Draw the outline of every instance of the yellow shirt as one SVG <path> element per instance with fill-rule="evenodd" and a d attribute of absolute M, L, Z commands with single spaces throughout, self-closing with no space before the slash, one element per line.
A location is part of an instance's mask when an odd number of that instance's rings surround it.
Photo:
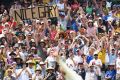
<path fill-rule="evenodd" d="M 103 6 L 103 11 L 105 15 L 107 15 L 109 11 L 109 9 L 108 8 L 104 8 Z"/>
<path fill-rule="evenodd" d="M 105 63 L 105 58 L 106 54 L 105 56 L 106 52 L 106 51 L 107 50 L 103 49 L 98 53 L 98 58 L 101 60 L 104 65 Z"/>

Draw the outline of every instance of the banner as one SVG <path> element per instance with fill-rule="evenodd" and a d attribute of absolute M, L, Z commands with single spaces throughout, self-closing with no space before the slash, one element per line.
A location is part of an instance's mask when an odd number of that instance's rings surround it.
<path fill-rule="evenodd" d="M 58 9 L 56 5 L 54 6 L 48 6 L 42 5 L 44 6 L 40 5 L 42 6 L 37 6 L 32 8 L 22 9 L 17 9 L 13 10 L 12 14 L 13 13 L 12 15 L 16 21 L 19 21 L 27 19 L 35 19 L 46 18 L 44 17 L 48 18 L 57 17 L 59 16 L 58 11 Z"/>

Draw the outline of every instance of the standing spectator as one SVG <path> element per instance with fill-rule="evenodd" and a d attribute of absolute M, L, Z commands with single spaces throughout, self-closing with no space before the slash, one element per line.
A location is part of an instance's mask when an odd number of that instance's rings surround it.
<path fill-rule="evenodd" d="M 108 69 L 105 74 L 105 79 L 108 80 L 116 80 L 116 70 L 114 68 L 115 64 L 109 64 L 108 67 Z"/>
<path fill-rule="evenodd" d="M 37 67 L 35 72 L 36 73 L 32 75 L 32 80 L 43 80 L 43 78 L 41 74 L 41 68 L 39 67 Z"/>
<path fill-rule="evenodd" d="M 74 60 L 76 65 L 78 65 L 78 63 L 82 63 L 83 61 L 82 57 L 81 56 L 82 54 L 78 48 L 76 51 L 77 52 L 73 59 Z"/>
<path fill-rule="evenodd" d="M 117 55 L 115 51 L 115 49 L 112 49 L 110 54 L 109 55 L 109 64 L 115 64 L 115 61 L 117 57 Z"/>
<path fill-rule="evenodd" d="M 90 1 L 91 2 L 87 2 L 86 13 L 88 14 L 92 14 L 93 12 L 92 2 Z"/>
<path fill-rule="evenodd" d="M 100 59 L 98 59 L 98 54 L 95 54 L 94 57 L 94 59 L 90 61 L 89 65 L 93 65 L 94 67 L 95 72 L 97 76 L 97 80 L 101 80 L 101 71 L 102 63 Z"/>
<path fill-rule="evenodd" d="M 50 49 L 50 54 L 49 55 L 46 59 L 45 62 L 47 66 L 47 67 L 51 67 L 50 66 L 55 68 L 56 64 L 56 58 L 53 54 L 54 50 L 53 48 L 51 51 Z"/>
<path fill-rule="evenodd" d="M 26 69 L 26 73 L 28 74 L 27 77 L 28 75 L 28 80 L 32 78 L 32 76 L 35 72 L 34 67 L 33 67 L 35 63 L 31 60 L 28 60 L 27 63 L 28 63 L 28 67 Z"/>
<path fill-rule="evenodd" d="M 70 14 L 71 8 L 69 6 L 68 8 L 67 17 L 64 12 L 60 12 L 59 14 L 60 16 L 58 20 L 58 25 L 60 28 L 61 29 L 65 31 L 67 29 L 67 25 L 68 21 L 70 18 Z"/>
<path fill-rule="evenodd" d="M 70 52 L 69 55 L 68 59 L 66 61 L 67 66 L 72 69 L 75 70 L 76 66 L 74 59 L 73 61 L 74 56 L 73 52 Z"/>
<path fill-rule="evenodd" d="M 47 74 L 45 78 L 45 80 L 56 80 L 56 76 L 54 72 L 54 68 L 50 67 L 48 67 L 47 70 Z"/>
<path fill-rule="evenodd" d="M 84 69 L 84 64 L 82 63 L 78 63 L 78 67 L 77 72 L 82 78 L 84 80 L 85 80 L 86 72 L 85 67 Z"/>
<path fill-rule="evenodd" d="M 118 53 L 118 56 L 116 60 L 116 80 L 119 80 L 120 78 L 120 50 Z"/>
<path fill-rule="evenodd" d="M 96 48 L 92 48 L 89 50 L 89 54 L 86 59 L 86 60 L 89 65 L 90 62 L 93 58 L 94 53 L 95 49 Z"/>
<path fill-rule="evenodd" d="M 42 60 L 39 64 L 40 64 L 41 70 L 41 74 L 43 78 L 44 78 L 46 74 L 46 69 L 45 64 Z"/>
<path fill-rule="evenodd" d="M 92 65 L 88 67 L 90 68 L 89 69 L 86 73 L 85 80 L 97 80 L 97 77 L 95 72 L 94 71 L 94 66 Z"/>
<path fill-rule="evenodd" d="M 22 63 L 22 68 L 20 69 L 18 69 L 16 79 L 21 80 L 29 80 L 28 76 L 28 72 L 27 74 L 26 70 L 27 72 L 26 63 Z"/>

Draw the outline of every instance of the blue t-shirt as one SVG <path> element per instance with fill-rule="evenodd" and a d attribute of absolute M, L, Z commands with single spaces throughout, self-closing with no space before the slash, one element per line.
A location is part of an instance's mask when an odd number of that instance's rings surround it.
<path fill-rule="evenodd" d="M 86 60 L 89 65 L 90 62 L 94 57 L 90 55 L 88 56 L 87 56 Z"/>
<path fill-rule="evenodd" d="M 78 31 L 78 27 L 75 20 L 73 20 L 71 21 L 72 25 L 72 29 L 77 32 Z"/>
<path fill-rule="evenodd" d="M 110 78 L 112 80 L 117 80 L 115 78 L 116 74 L 116 70 L 108 70 L 107 72 L 106 70 L 105 76 L 106 78 Z"/>

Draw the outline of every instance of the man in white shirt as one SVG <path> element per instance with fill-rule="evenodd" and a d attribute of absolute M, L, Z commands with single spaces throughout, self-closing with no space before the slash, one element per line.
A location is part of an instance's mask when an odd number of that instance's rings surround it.
<path fill-rule="evenodd" d="M 97 78 L 96 74 L 94 70 L 94 66 L 92 65 L 90 65 L 88 71 L 86 73 L 85 80 L 97 80 Z"/>
<path fill-rule="evenodd" d="M 35 63 L 31 60 L 29 60 L 28 62 L 27 60 L 28 66 L 26 69 L 26 71 L 28 75 L 28 79 L 31 79 L 33 74 L 35 73 L 34 66 Z"/>
<path fill-rule="evenodd" d="M 98 59 L 98 54 L 95 54 L 94 57 L 94 59 L 90 61 L 89 66 L 93 65 L 94 67 L 95 73 L 96 71 L 97 79 L 100 80 L 101 80 L 101 71 L 102 63 L 100 59 Z"/>
<path fill-rule="evenodd" d="M 43 78 L 41 74 L 41 68 L 39 67 L 37 67 L 35 72 L 32 76 L 32 80 L 43 80 Z"/>
<path fill-rule="evenodd" d="M 79 49 L 75 52 L 77 52 L 73 59 L 75 63 L 76 64 L 84 62 L 83 61 L 83 59 L 82 59 L 80 50 Z"/>
<path fill-rule="evenodd" d="M 119 50 L 118 56 L 116 60 L 116 69 L 117 71 L 116 76 L 116 80 L 120 80 L 120 52 Z"/>
<path fill-rule="evenodd" d="M 75 70 L 75 63 L 73 59 L 74 56 L 72 52 L 70 52 L 69 55 L 69 57 L 66 61 L 67 66 L 71 69 Z"/>
<path fill-rule="evenodd" d="M 53 56 L 52 51 L 46 59 L 45 62 L 47 66 L 47 67 L 51 66 L 55 68 L 56 64 L 56 58 L 57 57 Z M 53 50 L 53 52 L 54 52 L 54 51 Z"/>

